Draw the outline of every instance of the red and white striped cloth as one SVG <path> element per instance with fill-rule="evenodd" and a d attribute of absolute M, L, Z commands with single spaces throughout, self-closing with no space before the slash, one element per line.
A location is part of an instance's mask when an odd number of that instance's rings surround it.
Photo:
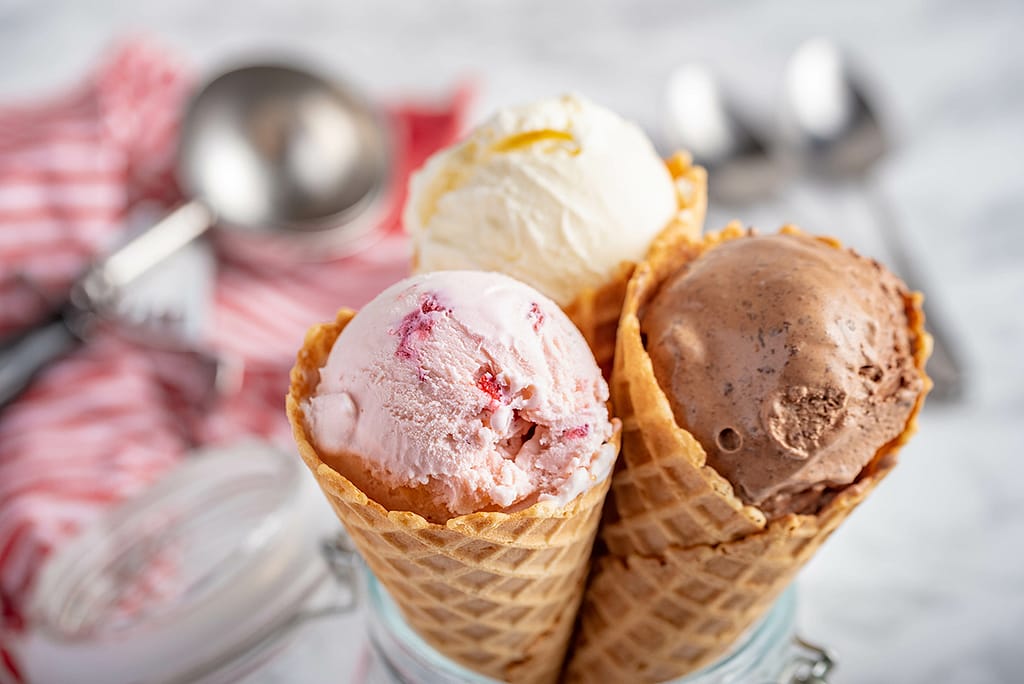
<path fill-rule="evenodd" d="M 449 102 L 435 109 L 400 106 L 391 110 L 399 151 L 395 183 L 401 189 L 382 227 L 386 236 L 365 253 L 332 262 L 275 269 L 225 259 L 218 272 L 209 343 L 219 352 L 239 358 L 245 370 L 241 389 L 209 409 L 198 410 L 198 374 L 187 356 L 146 350 L 106 333 L 42 374 L 25 395 L 0 414 L 0 682 L 18 681 L 17 667 L 4 648 L 4 634 L 24 628 L 22 611 L 37 568 L 49 553 L 109 505 L 144 489 L 193 446 L 253 435 L 288 441 L 282 406 L 289 368 L 308 324 L 330 318 L 340 305 L 357 307 L 408 271 L 408 246 L 397 225 L 407 175 L 433 151 L 452 141 L 461 127 L 468 92 L 464 88 Z M 117 237 L 129 212 L 140 201 L 158 201 L 170 206 L 180 199 L 171 174 L 178 114 L 192 83 L 189 72 L 167 54 L 141 41 L 120 47 L 83 86 L 64 97 L 34 106 L 0 108 L 0 336 L 30 323 L 46 309 L 46 300 L 59 301 L 76 275 Z"/>

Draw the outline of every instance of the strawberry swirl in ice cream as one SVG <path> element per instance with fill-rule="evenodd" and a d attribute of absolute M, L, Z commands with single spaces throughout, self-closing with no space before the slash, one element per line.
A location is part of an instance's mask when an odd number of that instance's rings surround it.
<path fill-rule="evenodd" d="M 582 335 L 553 302 L 526 285 L 500 274 L 452 270 L 413 277 L 388 288 L 356 315 L 334 343 L 316 391 L 303 407 L 314 442 L 323 460 L 388 510 L 411 510 L 435 522 L 477 511 L 514 511 L 544 500 L 562 506 L 608 476 L 616 451 L 606 444 L 614 432 L 606 406 L 609 391 Z"/>

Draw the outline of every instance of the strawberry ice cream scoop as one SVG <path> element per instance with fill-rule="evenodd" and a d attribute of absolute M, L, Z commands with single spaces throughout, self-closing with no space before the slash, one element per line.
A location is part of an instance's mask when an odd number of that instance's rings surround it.
<path fill-rule="evenodd" d="M 448 271 L 420 275 L 400 282 L 380 294 L 353 318 L 338 338 L 321 373 L 319 388 L 303 408 L 315 445 L 325 461 L 388 510 L 410 510 L 436 522 L 476 511 L 515 511 L 546 500 L 561 506 L 609 476 L 616 450 L 607 443 L 615 431 L 607 410 L 608 388 L 582 335 L 552 301 L 516 280 L 500 274 L 469 271 Z"/>

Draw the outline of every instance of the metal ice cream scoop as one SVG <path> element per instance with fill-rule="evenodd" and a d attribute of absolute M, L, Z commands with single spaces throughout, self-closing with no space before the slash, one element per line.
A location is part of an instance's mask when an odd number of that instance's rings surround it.
<path fill-rule="evenodd" d="M 247 66 L 221 74 L 202 87 L 188 105 L 181 128 L 176 171 L 179 183 L 191 200 L 93 266 L 73 288 L 71 297 L 53 316 L 38 326 L 0 343 L 0 407 L 15 397 L 42 367 L 74 348 L 89 329 L 91 320 L 113 309 L 119 294 L 144 272 L 215 225 L 221 230 L 245 235 L 235 242 L 296 258 L 319 258 L 357 249 L 378 224 L 380 210 L 390 182 L 391 147 L 386 128 L 375 110 L 351 89 L 311 73 L 286 65 Z"/>

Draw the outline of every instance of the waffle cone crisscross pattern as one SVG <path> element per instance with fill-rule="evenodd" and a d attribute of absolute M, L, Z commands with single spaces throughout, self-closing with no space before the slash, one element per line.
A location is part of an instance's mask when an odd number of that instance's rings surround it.
<path fill-rule="evenodd" d="M 581 609 L 578 632 L 567 671 L 569 682 L 661 682 L 685 675 L 721 656 L 768 608 L 830 534 L 895 465 L 897 449 L 916 431 L 916 419 L 929 384 L 923 372 L 932 341 L 924 329 L 920 294 L 906 296 L 905 305 L 913 343 L 915 365 L 927 381 L 902 434 L 880 450 L 854 483 L 841 490 L 814 515 L 787 515 L 769 523 L 760 509 L 742 504 L 727 481 L 706 464 L 706 453 L 694 437 L 676 424 L 667 398 L 658 384 L 641 335 L 639 313 L 668 275 L 722 241 L 744 238 L 748 233 L 735 224 L 698 242 L 666 233 L 629 281 L 620 323 L 612 384 L 612 398 L 623 425 L 623 446 L 601 535 L 607 551 L 596 562 Z M 840 249 L 837 241 L 820 237 L 823 242 Z M 783 232 L 798 232 L 794 227 L 784 227 Z"/>
<path fill-rule="evenodd" d="M 564 310 L 573 322 L 580 330 L 591 347 L 599 366 L 607 372 L 611 368 L 616 346 L 616 335 L 627 284 L 635 266 L 633 262 L 623 262 L 614 276 L 610 281 L 598 288 L 584 290 Z M 659 237 L 662 241 L 669 236 L 685 236 L 696 241 L 702 232 L 707 208 L 707 175 L 705 169 L 692 163 L 692 157 L 684 152 L 677 152 L 665 162 L 675 183 L 679 210 Z"/>
<path fill-rule="evenodd" d="M 292 371 L 287 411 L 300 454 L 375 575 L 392 596 L 410 625 L 428 642 L 450 658 L 494 679 L 518 682 L 554 682 L 561 668 L 589 568 L 590 554 L 609 483 L 608 478 L 562 508 L 542 503 L 516 513 L 477 513 L 455 517 L 444 524 L 431 523 L 415 513 L 386 510 L 320 459 L 307 433 L 301 402 L 312 394 L 319 381 L 319 373 L 338 335 L 355 313 L 343 309 L 335 322 L 311 327 Z"/>

